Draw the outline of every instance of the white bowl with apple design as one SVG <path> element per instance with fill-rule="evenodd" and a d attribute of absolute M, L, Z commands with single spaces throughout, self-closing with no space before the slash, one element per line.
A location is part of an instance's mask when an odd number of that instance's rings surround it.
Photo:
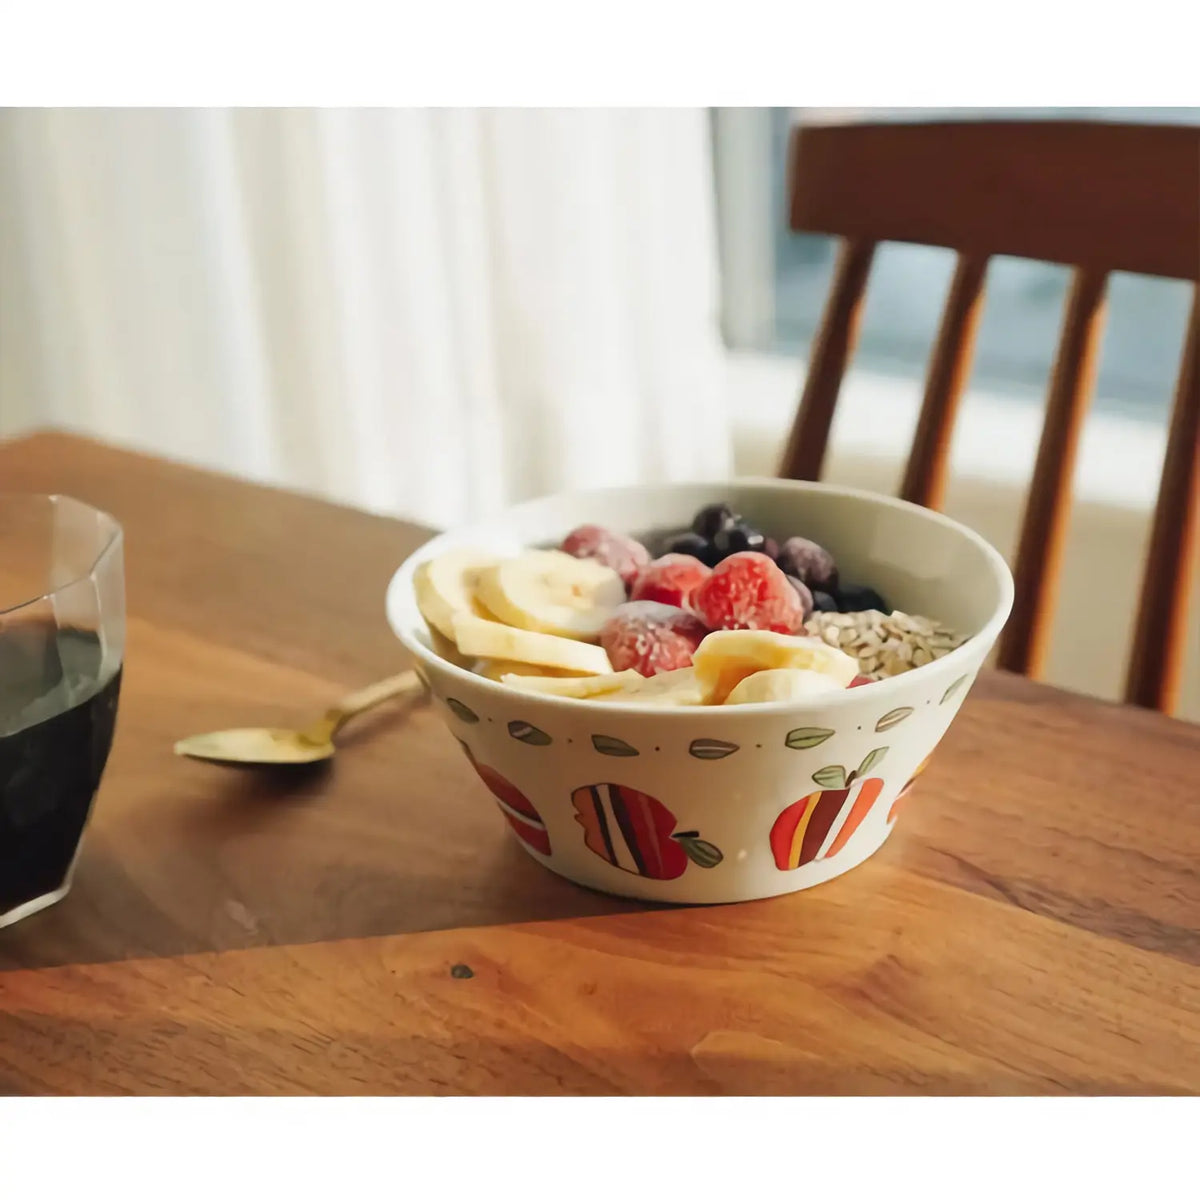
<path fill-rule="evenodd" d="M 557 495 L 523 503 L 482 522 L 441 535 L 419 549 L 395 573 L 387 593 L 387 617 L 430 690 L 446 726 L 464 751 L 463 783 L 495 806 L 524 850 L 548 868 L 589 888 L 651 900 L 680 903 L 721 903 L 759 898 L 815 886 L 854 868 L 882 847 L 902 814 L 900 804 L 952 722 L 1012 608 L 1013 582 L 1004 558 L 978 534 L 945 516 L 896 499 L 824 484 L 769 480 L 742 480 L 722 483 L 641 486 Z M 871 684 L 788 702 L 651 709 L 518 691 L 448 658 L 418 610 L 413 579 L 420 565 L 457 547 L 483 547 L 509 554 L 530 546 L 558 545 L 568 530 L 593 521 L 634 535 L 686 526 L 698 507 L 725 500 L 778 541 L 797 533 L 832 550 L 843 574 L 878 590 L 899 610 L 936 619 L 969 639 L 933 662 Z"/>

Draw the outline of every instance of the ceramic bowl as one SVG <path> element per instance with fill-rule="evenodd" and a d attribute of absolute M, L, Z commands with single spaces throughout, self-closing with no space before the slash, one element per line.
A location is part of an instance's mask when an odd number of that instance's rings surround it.
<path fill-rule="evenodd" d="M 771 480 L 632 487 L 557 495 L 520 504 L 489 520 L 439 536 L 420 548 L 395 573 L 387 594 L 387 617 L 429 688 L 443 720 L 464 751 L 464 787 L 473 768 L 525 851 L 550 869 L 590 888 L 654 901 L 708 904 L 747 900 L 811 887 L 846 872 L 873 854 L 891 834 L 909 790 L 956 715 L 1011 609 L 1012 577 L 1001 555 L 974 532 L 943 515 L 891 498 L 828 485 Z M 941 659 L 896 677 L 797 703 L 645 710 L 634 706 L 525 694 L 479 676 L 439 655 L 415 602 L 412 577 L 420 563 L 459 545 L 511 552 L 534 545 L 556 545 L 571 528 L 589 521 L 636 534 L 686 526 L 699 506 L 726 500 L 758 527 L 780 539 L 799 532 L 833 551 L 844 579 L 875 586 L 897 609 L 938 619 L 971 638 Z"/>

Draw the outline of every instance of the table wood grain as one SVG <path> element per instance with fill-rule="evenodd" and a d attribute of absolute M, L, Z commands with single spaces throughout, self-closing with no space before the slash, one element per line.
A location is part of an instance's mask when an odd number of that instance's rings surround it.
<path fill-rule="evenodd" d="M 289 722 L 404 663 L 382 613 L 385 581 L 428 530 L 52 433 L 0 446 L 0 489 L 65 491 L 114 512 L 127 528 L 129 643 L 118 735 L 70 897 L 58 906 L 0 934 L 0 1092 L 13 1093 L 259 1094 L 1200 1093 L 1200 728 L 1154 714 L 1095 702 L 997 672 L 981 678 L 885 848 L 849 875 L 806 893 L 736 906 L 671 910 L 600 896 L 549 874 L 513 845 L 437 719 L 422 706 L 396 707 L 352 728 L 335 763 L 295 778 L 176 760 L 170 744 L 184 733 L 243 722 Z"/>

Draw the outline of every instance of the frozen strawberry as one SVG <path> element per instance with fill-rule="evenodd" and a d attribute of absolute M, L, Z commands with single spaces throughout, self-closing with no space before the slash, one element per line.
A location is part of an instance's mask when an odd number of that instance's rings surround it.
<path fill-rule="evenodd" d="M 711 573 L 711 568 L 691 555 L 674 553 L 665 555 L 653 561 L 639 572 L 631 593 L 631 600 L 648 600 L 680 608 L 690 608 L 693 594 Z"/>
<path fill-rule="evenodd" d="M 616 571 L 628 587 L 632 586 L 640 570 L 650 562 L 650 554 L 643 545 L 630 537 L 613 532 L 597 525 L 581 525 L 567 535 L 559 548 L 564 552 L 579 559 L 593 559 Z"/>
<path fill-rule="evenodd" d="M 801 631 L 805 617 L 805 607 L 800 595 L 780 568 L 768 556 L 752 551 L 735 553 L 722 561 L 695 593 L 693 604 L 697 614 L 711 629 L 758 629 L 790 634 Z"/>
<path fill-rule="evenodd" d="M 637 600 L 620 605 L 603 627 L 600 634 L 600 641 L 615 671 L 633 669 L 647 677 L 691 665 L 694 651 L 709 631 L 697 617 L 681 608 L 646 600 Z"/>

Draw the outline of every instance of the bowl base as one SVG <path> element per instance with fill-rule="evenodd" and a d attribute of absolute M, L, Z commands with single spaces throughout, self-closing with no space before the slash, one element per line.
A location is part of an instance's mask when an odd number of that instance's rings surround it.
<path fill-rule="evenodd" d="M 834 859 L 819 861 L 797 871 L 762 870 L 748 867 L 739 873 L 735 864 L 725 864 L 723 871 L 736 877 L 719 880 L 691 866 L 683 878 L 666 881 L 649 879 L 616 869 L 602 875 L 591 868 L 574 872 L 556 855 L 549 858 L 536 852 L 519 837 L 512 838 L 527 854 L 545 868 L 578 885 L 610 895 L 678 906 L 719 905 L 757 900 L 812 888 L 847 873 L 870 857 L 888 840 L 895 823 L 882 825 L 882 835 L 875 838 L 854 838 L 859 845 L 848 846 Z"/>

